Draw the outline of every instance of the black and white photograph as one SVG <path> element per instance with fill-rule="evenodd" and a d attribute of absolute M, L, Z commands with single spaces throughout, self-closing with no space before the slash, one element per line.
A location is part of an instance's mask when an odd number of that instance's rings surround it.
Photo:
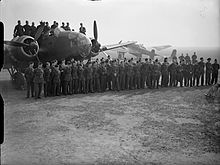
<path fill-rule="evenodd" d="M 0 0 L 0 20 L 3 24 L 1 31 L 4 37 L 2 45 L 3 51 L 0 55 L 3 65 L 0 64 L 0 95 L 3 99 L 1 106 L 1 131 L 0 164 L 5 165 L 220 165 L 220 29 L 220 0 L 214 0 L 48 0 Z"/>

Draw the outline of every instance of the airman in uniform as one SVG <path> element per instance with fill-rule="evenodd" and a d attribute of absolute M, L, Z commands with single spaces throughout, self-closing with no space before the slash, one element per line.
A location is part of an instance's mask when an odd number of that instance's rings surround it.
<path fill-rule="evenodd" d="M 199 76 L 201 79 L 201 86 L 205 85 L 204 84 L 204 72 L 205 62 L 204 64 L 203 59 L 201 56 L 200 60 L 199 64 L 198 62 L 200 74 Z"/>
<path fill-rule="evenodd" d="M 107 86 L 106 82 L 107 72 L 106 65 L 105 67 L 106 63 L 103 61 L 102 60 L 101 65 L 99 68 L 100 81 L 101 87 L 101 92 L 104 92 L 105 91 Z"/>
<path fill-rule="evenodd" d="M 189 61 L 188 66 L 188 72 L 189 74 L 188 83 L 191 88 L 193 85 L 193 63 L 192 65 L 191 61 Z"/>
<path fill-rule="evenodd" d="M 63 95 L 64 93 L 64 74 L 63 73 L 66 66 L 65 62 L 67 61 L 64 59 L 63 59 L 60 64 L 59 66 L 60 72 L 60 90 Z"/>
<path fill-rule="evenodd" d="M 211 83 L 214 84 L 212 83 L 216 84 L 218 80 L 218 71 L 220 68 L 219 64 L 217 63 L 217 59 L 215 59 L 213 64 L 212 65 L 212 78 Z"/>
<path fill-rule="evenodd" d="M 107 73 L 106 82 L 107 80 L 107 86 L 108 90 L 112 90 L 112 78 L 111 80 L 112 76 L 111 77 L 112 68 L 111 61 L 107 60 L 106 63 L 107 61 L 106 65 Z"/>
<path fill-rule="evenodd" d="M 22 24 L 21 26 L 21 22 L 22 21 L 18 20 L 18 24 L 15 26 L 14 31 L 14 36 L 13 34 L 14 37 L 18 36 L 22 36 L 24 34 L 24 30 Z"/>
<path fill-rule="evenodd" d="M 140 71 L 141 65 L 140 61 L 137 61 L 136 64 L 135 63 L 133 68 L 134 74 L 134 88 L 136 89 L 140 89 L 141 85 L 141 75 Z"/>
<path fill-rule="evenodd" d="M 153 71 L 154 65 L 151 59 L 149 60 L 149 64 L 147 72 L 147 84 L 150 89 L 153 87 Z"/>
<path fill-rule="evenodd" d="M 152 69 L 153 73 L 152 71 L 153 75 L 153 81 L 152 85 L 153 83 L 153 88 L 157 88 L 158 90 L 159 86 L 159 81 L 161 72 L 159 71 L 161 71 L 161 67 L 158 61 L 158 59 L 156 59 L 153 65 L 153 71 Z"/>
<path fill-rule="evenodd" d="M 64 82 L 63 88 L 64 86 L 63 91 L 64 89 L 63 94 L 65 95 L 69 94 L 70 96 L 72 93 L 72 77 L 71 73 L 72 69 L 71 67 L 71 63 L 72 62 L 68 61 L 66 67 L 64 67 L 63 74 L 63 84 Z"/>
<path fill-rule="evenodd" d="M 141 80 L 141 88 L 144 89 L 145 87 L 146 82 L 147 78 L 147 68 L 148 64 L 147 66 L 148 61 L 148 57 L 147 59 L 146 57 L 145 62 L 142 63 L 140 68 Z"/>
<path fill-rule="evenodd" d="M 117 91 L 115 90 L 119 91 L 119 68 L 115 59 L 112 63 L 111 73 L 112 87 L 113 91 Z"/>
<path fill-rule="evenodd" d="M 35 96 L 36 100 L 37 98 L 41 98 L 41 94 L 44 81 L 43 72 L 44 74 L 44 72 L 42 68 L 42 63 L 40 62 L 39 61 L 38 66 L 34 71 L 34 80 L 33 78 L 35 92 Z"/>
<path fill-rule="evenodd" d="M 179 64 L 178 64 L 176 69 L 177 71 L 177 79 L 179 83 L 180 81 L 180 87 L 183 87 L 183 66 L 184 60 L 183 60 L 179 62 L 181 63 Z"/>
<path fill-rule="evenodd" d="M 169 83 L 170 87 L 176 87 L 177 85 L 177 61 L 175 60 L 173 60 L 172 64 L 169 65 L 168 70 L 170 75 L 170 79 Z"/>
<path fill-rule="evenodd" d="M 208 86 L 206 85 L 211 85 L 211 78 L 212 68 L 212 64 L 210 63 L 211 59 L 212 58 L 208 58 L 206 64 L 205 63 L 206 67 L 206 72 L 205 76 L 206 74 L 205 81 L 205 85 Z"/>
<path fill-rule="evenodd" d="M 84 68 L 82 63 L 80 64 L 79 65 L 78 71 L 79 83 L 79 92 L 81 93 L 85 93 L 85 86 L 86 88 L 85 84 L 86 86 L 85 81 Z"/>
<path fill-rule="evenodd" d="M 26 68 L 25 72 L 25 76 L 27 85 L 27 96 L 25 97 L 29 98 L 30 96 L 30 92 L 31 94 L 31 96 L 34 97 L 34 84 L 33 80 L 34 76 L 34 67 L 33 69 L 34 64 L 33 62 L 29 62 L 29 66 L 30 67 Z"/>
<path fill-rule="evenodd" d="M 86 91 L 86 93 L 91 92 L 93 93 L 93 81 L 92 83 L 93 76 L 92 78 L 93 74 L 92 76 L 93 71 L 92 70 L 92 65 L 90 61 L 85 68 L 84 73 L 85 73 L 86 87 L 85 93 Z"/>
<path fill-rule="evenodd" d="M 78 70 L 77 63 L 78 62 L 74 61 L 72 63 L 72 68 L 70 69 L 72 69 L 71 73 L 72 77 L 72 93 L 77 94 L 79 92 L 78 89 Z"/>
<path fill-rule="evenodd" d="M 179 61 L 181 61 L 185 60 L 185 58 L 183 54 L 183 52 L 180 57 L 179 55 Z"/>
<path fill-rule="evenodd" d="M 60 74 L 61 74 L 60 72 L 59 65 L 55 64 L 57 65 L 54 65 L 52 70 L 51 73 L 52 89 L 53 87 L 52 93 L 53 91 L 52 95 L 55 96 L 60 96 Z"/>
<path fill-rule="evenodd" d="M 121 61 L 120 65 L 119 66 L 119 82 L 120 90 L 125 90 L 125 68 L 124 61 Z"/>
<path fill-rule="evenodd" d="M 44 85 L 44 97 L 50 96 L 51 94 L 50 90 L 51 92 L 51 74 L 50 76 L 51 72 L 50 63 L 48 62 L 46 62 L 46 67 L 44 69 L 44 76 L 43 74 L 44 78 L 44 82 L 45 80 Z"/>
<path fill-rule="evenodd" d="M 161 85 L 163 87 L 168 87 L 169 79 L 169 74 L 168 70 L 169 64 L 167 61 L 167 58 L 164 58 L 164 61 L 162 65 L 161 66 L 161 72 L 162 76 Z"/>
<path fill-rule="evenodd" d="M 189 53 L 186 53 L 185 60 L 186 64 L 189 64 L 190 60 L 191 60 L 189 55 L 187 54 Z"/>
<path fill-rule="evenodd" d="M 182 61 L 183 74 L 184 86 L 187 87 L 189 86 L 189 67 L 187 61 L 186 63 L 186 59 L 183 63 Z"/>
<path fill-rule="evenodd" d="M 192 56 L 192 64 L 195 64 L 197 61 L 197 56 L 195 51 L 194 54 Z"/>
<path fill-rule="evenodd" d="M 93 62 L 92 66 L 93 74 L 92 72 L 93 76 L 92 75 L 93 79 L 93 90 L 96 92 L 100 92 L 101 91 L 100 82 L 100 78 L 99 69 L 98 62 Z"/>
<path fill-rule="evenodd" d="M 196 62 L 195 60 L 195 63 L 193 65 L 193 86 L 196 86 L 194 85 L 199 86 L 200 71 L 200 70 L 197 60 Z M 196 80 L 196 84 L 195 82 Z"/>

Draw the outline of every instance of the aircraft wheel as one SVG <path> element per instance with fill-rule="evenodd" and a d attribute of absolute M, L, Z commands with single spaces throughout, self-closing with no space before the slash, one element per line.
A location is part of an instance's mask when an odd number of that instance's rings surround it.
<path fill-rule="evenodd" d="M 20 72 L 17 72 L 13 74 L 12 77 L 12 82 L 15 88 L 20 90 L 24 90 L 25 84 L 25 79 L 24 75 Z"/>

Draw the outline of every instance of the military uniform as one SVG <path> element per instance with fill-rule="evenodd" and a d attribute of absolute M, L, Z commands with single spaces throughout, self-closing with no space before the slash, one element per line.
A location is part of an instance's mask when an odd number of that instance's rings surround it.
<path fill-rule="evenodd" d="M 68 66 L 64 68 L 63 75 L 64 79 L 63 77 L 64 82 L 63 80 L 64 83 L 63 88 L 64 86 L 63 91 L 64 89 L 63 94 L 65 94 L 63 95 L 72 94 L 72 77 L 71 72 L 72 70 L 70 66 Z"/>
<path fill-rule="evenodd" d="M 79 92 L 78 89 L 78 80 L 79 82 L 78 77 L 78 67 L 76 66 L 72 66 L 72 68 L 70 69 L 72 69 L 71 73 L 72 77 L 72 93 L 76 93 L 75 94 Z"/>
<path fill-rule="evenodd" d="M 112 86 L 113 91 L 118 90 L 119 92 L 119 67 L 115 64 L 113 64 L 112 67 L 111 72 Z"/>
<path fill-rule="evenodd" d="M 140 89 L 141 85 L 141 75 L 140 70 L 141 66 L 140 63 L 136 63 L 138 64 L 135 64 L 133 68 L 134 74 L 134 88 L 136 89 Z"/>
<path fill-rule="evenodd" d="M 85 67 L 84 74 L 85 72 L 85 76 L 86 80 L 85 78 L 86 84 L 86 88 L 85 92 L 88 93 L 89 92 L 93 92 L 93 88 L 92 77 L 93 79 L 92 75 L 93 71 L 92 72 L 92 67 L 87 67 L 89 66 Z"/>
<path fill-rule="evenodd" d="M 50 93 L 51 89 L 51 79 L 50 75 L 51 73 L 51 69 L 49 68 L 45 68 L 44 71 L 44 76 L 43 74 L 44 78 L 44 82 L 45 80 L 44 85 L 44 96 L 46 97 L 51 95 L 51 91 Z"/>
<path fill-rule="evenodd" d="M 200 75 L 199 76 L 201 79 L 201 86 L 205 85 L 204 84 L 204 71 L 205 63 L 201 61 L 197 64 L 199 65 L 199 69 Z"/>
<path fill-rule="evenodd" d="M 177 79 L 179 83 L 180 81 L 180 87 L 184 86 L 183 85 L 183 66 L 184 65 L 181 64 L 177 65 L 177 69 L 176 67 L 177 71 Z"/>
<path fill-rule="evenodd" d="M 106 80 L 107 74 L 107 70 L 105 66 L 104 65 L 104 61 L 99 68 L 98 70 L 100 77 L 101 90 L 103 93 L 106 89 L 107 85 L 106 82 L 107 84 Z"/>
<path fill-rule="evenodd" d="M 125 66 L 122 64 L 120 64 L 119 67 L 119 82 L 120 90 L 124 90 L 125 88 Z"/>
<path fill-rule="evenodd" d="M 79 82 L 79 92 L 81 93 L 85 93 L 85 78 L 84 73 L 85 75 L 84 70 L 84 69 L 82 66 L 78 68 L 78 72 Z"/>
<path fill-rule="evenodd" d="M 59 65 L 60 73 L 60 91 L 63 95 L 64 93 L 64 70 L 66 66 L 64 65 L 66 64 L 61 64 Z"/>
<path fill-rule="evenodd" d="M 112 67 L 110 63 L 108 63 L 106 64 L 107 74 L 106 80 L 107 82 L 107 86 L 108 90 L 112 90 L 112 78 L 111 80 L 112 76 L 111 78 Z"/>
<path fill-rule="evenodd" d="M 212 83 L 216 84 L 218 79 L 218 71 L 220 68 L 218 63 L 216 62 L 212 64 L 212 69 L 213 67 L 212 74 L 212 78 L 211 83 L 214 84 Z"/>
<path fill-rule="evenodd" d="M 25 75 L 27 86 L 27 96 L 25 97 L 29 98 L 30 96 L 30 92 L 31 94 L 31 96 L 34 97 L 34 84 L 33 80 L 34 76 L 34 69 L 30 67 L 28 67 L 28 69 L 27 67 L 25 71 Z"/>
<path fill-rule="evenodd" d="M 153 76 L 154 70 L 153 72 L 154 66 L 154 64 L 153 63 L 149 63 L 148 69 L 149 68 L 147 71 L 147 84 L 149 88 L 152 88 L 153 86 Z"/>
<path fill-rule="evenodd" d="M 40 98 L 41 94 L 44 81 L 43 73 L 44 73 L 43 69 L 39 68 L 36 68 L 34 71 L 34 80 L 33 78 L 35 93 L 35 98 Z"/>
<path fill-rule="evenodd" d="M 209 62 L 207 62 L 206 65 L 206 76 L 205 85 L 211 85 L 211 78 L 212 68 L 212 64 Z"/>
<path fill-rule="evenodd" d="M 152 68 L 153 73 L 152 71 L 153 75 L 153 79 L 151 80 L 153 80 L 152 83 L 153 81 L 152 85 L 153 83 L 152 87 L 155 88 L 159 88 L 159 82 L 161 71 L 160 73 L 161 69 L 160 65 L 157 61 L 154 65 L 153 63 L 153 70 Z"/>
<path fill-rule="evenodd" d="M 101 90 L 100 84 L 100 80 L 99 67 L 97 66 L 98 64 L 97 65 L 95 64 L 92 69 L 93 71 L 92 75 L 93 73 L 93 90 L 96 92 L 100 92 Z"/>
<path fill-rule="evenodd" d="M 146 80 L 147 74 L 146 76 L 147 70 L 147 63 L 145 62 L 143 63 L 142 63 L 140 68 L 141 80 L 141 88 L 144 89 L 145 88 Z"/>
<path fill-rule="evenodd" d="M 168 70 L 169 64 L 168 62 L 164 62 L 161 66 L 161 73 L 162 75 L 161 86 L 166 87 L 168 87 L 169 79 L 169 74 Z"/>
<path fill-rule="evenodd" d="M 189 64 L 190 62 L 190 56 L 187 54 L 185 57 L 186 64 Z"/>
<path fill-rule="evenodd" d="M 169 65 L 168 69 L 170 76 L 170 80 L 169 84 L 172 88 L 173 85 L 174 87 L 177 86 L 177 64 L 175 63 L 173 63 Z"/>
<path fill-rule="evenodd" d="M 183 70 L 183 76 L 184 82 L 184 86 L 187 86 L 185 87 L 189 86 L 189 68 L 187 64 L 182 64 Z"/>
<path fill-rule="evenodd" d="M 195 63 L 193 66 L 193 87 L 194 85 L 199 86 L 200 70 L 198 63 Z M 196 80 L 196 84 L 195 82 Z"/>
<path fill-rule="evenodd" d="M 188 75 L 189 73 L 188 82 L 189 86 L 192 87 L 193 85 L 193 64 L 190 63 L 186 66 L 188 66 Z"/>
<path fill-rule="evenodd" d="M 61 74 L 59 69 L 57 69 L 53 68 L 51 72 L 51 76 L 52 86 L 52 92 L 53 96 L 59 96 L 60 94 L 60 74 Z"/>

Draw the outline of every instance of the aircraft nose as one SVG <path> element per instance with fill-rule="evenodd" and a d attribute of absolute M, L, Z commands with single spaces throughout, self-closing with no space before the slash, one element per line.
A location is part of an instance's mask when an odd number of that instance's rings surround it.
<path fill-rule="evenodd" d="M 85 57 L 89 56 L 91 49 L 92 45 L 91 42 L 85 35 L 81 34 L 80 34 L 77 39 L 78 40 L 77 44 L 78 42 L 78 47 L 79 51 L 78 49 L 80 55 L 84 58 L 87 58 Z"/>

